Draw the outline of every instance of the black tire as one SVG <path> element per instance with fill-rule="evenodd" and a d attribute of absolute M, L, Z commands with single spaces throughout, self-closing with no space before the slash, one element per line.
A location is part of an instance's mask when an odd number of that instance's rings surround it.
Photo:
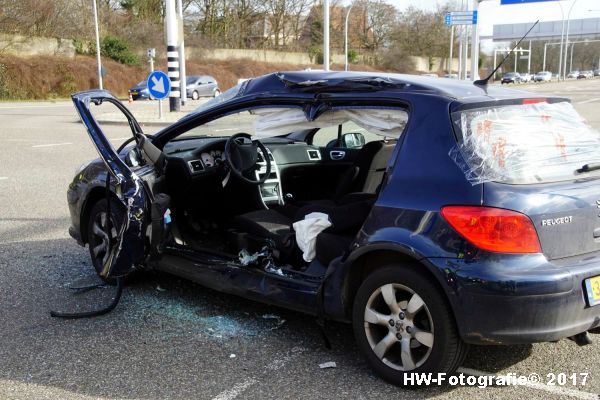
<path fill-rule="evenodd" d="M 459 367 L 467 353 L 468 347 L 459 336 L 451 309 L 439 287 L 432 282 L 432 278 L 419 270 L 423 266 L 398 264 L 385 266 L 368 275 L 360 287 L 355 298 L 353 308 L 353 330 L 359 348 L 375 372 L 387 381 L 400 386 L 413 386 L 409 380 L 405 382 L 405 376 L 415 373 L 452 373 Z M 397 320 L 384 326 L 381 322 L 394 314 L 388 306 L 389 317 L 384 310 L 387 305 L 383 292 L 389 293 L 390 284 L 394 286 L 392 292 L 400 311 L 396 315 Z M 378 312 L 379 323 L 365 322 L 365 314 L 367 306 Z M 411 314 L 408 305 L 415 294 L 424 304 Z M 410 366 L 410 362 L 414 362 L 412 369 L 403 370 L 405 362 L 402 349 L 402 343 L 406 344 L 409 355 L 406 364 Z M 380 344 L 392 342 L 392 344 L 384 347 L 381 359 L 375 352 L 378 347 L 371 344 Z M 382 339 L 375 339 L 378 333 Z M 403 340 L 393 339 L 395 335 Z M 431 346 L 419 342 L 431 343 Z M 419 334 L 419 339 L 414 338 Z"/>
<path fill-rule="evenodd" d="M 191 96 L 193 100 L 198 100 L 199 98 L 199 93 L 197 91 L 193 91 L 192 94 L 192 96 Z"/>
<path fill-rule="evenodd" d="M 104 212 L 106 221 L 107 203 L 106 199 L 101 199 L 93 205 L 89 213 L 89 217 L 87 223 L 87 231 L 88 249 L 92 263 L 96 272 L 101 279 L 108 283 L 114 283 L 115 279 L 105 279 L 99 275 L 103 267 L 103 259 L 106 252 L 102 250 L 102 244 L 107 245 L 102 239 L 102 235 L 97 231 L 98 227 L 102 228 L 102 215 Z M 123 207 L 117 201 L 111 200 L 112 231 L 111 240 L 113 240 L 123 220 L 124 214 Z"/>

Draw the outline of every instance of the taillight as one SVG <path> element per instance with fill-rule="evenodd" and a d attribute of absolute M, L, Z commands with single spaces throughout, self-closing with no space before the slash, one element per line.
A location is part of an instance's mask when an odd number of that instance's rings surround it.
<path fill-rule="evenodd" d="M 533 98 L 531 99 L 523 99 L 522 104 L 525 105 L 541 103 L 545 103 L 547 99 L 543 98 Z"/>
<path fill-rule="evenodd" d="M 472 206 L 446 206 L 441 209 L 441 214 L 454 229 L 467 240 L 481 249 L 493 252 L 512 253 L 538 253 L 542 251 L 537 234 L 532 222 L 529 217 L 519 212 L 496 208 Z"/>

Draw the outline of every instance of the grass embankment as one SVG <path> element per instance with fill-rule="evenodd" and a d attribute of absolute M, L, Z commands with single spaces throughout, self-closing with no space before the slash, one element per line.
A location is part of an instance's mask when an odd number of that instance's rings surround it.
<path fill-rule="evenodd" d="M 0 56 L 0 100 L 16 100 L 66 98 L 72 93 L 97 87 L 96 62 L 95 57 L 81 56 L 69 58 L 47 56 L 29 57 Z M 207 74 L 214 76 L 219 83 L 221 90 L 225 90 L 236 84 L 238 79 L 258 76 L 275 71 L 305 69 L 306 65 L 260 62 L 248 60 L 187 60 L 187 75 Z M 104 87 L 118 96 L 126 97 L 128 88 L 147 77 L 149 71 L 147 66 L 141 67 L 127 66 L 108 59 L 103 59 L 103 65 L 106 71 L 104 79 Z M 154 68 L 166 71 L 166 60 L 157 60 Z M 365 69 L 373 69 L 361 65 Z M 316 69 L 321 66 L 311 66 Z"/>

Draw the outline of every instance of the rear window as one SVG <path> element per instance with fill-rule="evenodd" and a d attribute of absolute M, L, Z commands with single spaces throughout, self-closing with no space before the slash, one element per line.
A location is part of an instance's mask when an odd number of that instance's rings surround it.
<path fill-rule="evenodd" d="M 568 101 L 555 103 L 540 102 L 532 104 L 511 105 L 473 109 L 456 112 L 452 115 L 458 138 L 458 146 L 450 151 L 450 155 L 461 168 L 470 182 L 476 184 L 491 181 L 518 184 L 553 182 L 578 178 L 585 174 L 576 172 L 585 165 L 600 162 L 600 133 L 588 125 Z"/>

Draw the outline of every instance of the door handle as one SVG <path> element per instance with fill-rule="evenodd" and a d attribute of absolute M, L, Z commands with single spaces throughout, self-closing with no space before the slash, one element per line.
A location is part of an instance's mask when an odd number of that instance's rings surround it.
<path fill-rule="evenodd" d="M 340 160 L 344 158 L 346 153 L 345 151 L 335 150 L 331 151 L 330 152 L 330 158 L 333 160 Z"/>

